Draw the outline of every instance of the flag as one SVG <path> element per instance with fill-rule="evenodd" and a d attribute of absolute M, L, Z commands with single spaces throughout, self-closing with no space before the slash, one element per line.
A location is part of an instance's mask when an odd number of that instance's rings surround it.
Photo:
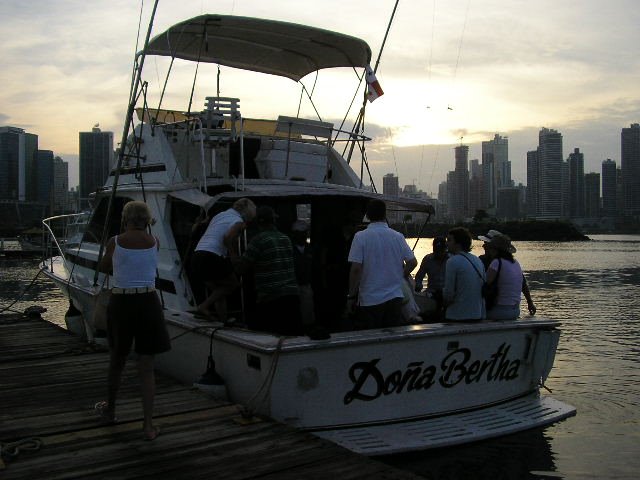
<path fill-rule="evenodd" d="M 376 99 L 384 94 L 384 93 L 370 65 L 366 65 L 366 80 L 368 88 L 367 93 L 367 97 L 370 103 Z"/>

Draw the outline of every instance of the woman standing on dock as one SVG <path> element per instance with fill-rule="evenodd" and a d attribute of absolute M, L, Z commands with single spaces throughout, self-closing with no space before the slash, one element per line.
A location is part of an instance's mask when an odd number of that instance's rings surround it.
<path fill-rule="evenodd" d="M 158 240 L 147 231 L 151 221 L 150 210 L 144 202 L 132 201 L 125 205 L 122 215 L 122 225 L 124 232 L 111 238 L 107 243 L 105 255 L 99 269 L 105 273 L 113 271 L 113 288 L 107 311 L 108 318 L 107 329 L 110 352 L 107 401 L 96 404 L 96 410 L 105 422 L 112 423 L 116 422 L 115 412 L 116 400 L 123 370 L 134 340 L 135 340 L 135 351 L 138 355 L 138 368 L 140 377 L 144 419 L 143 429 L 145 440 L 153 440 L 159 435 L 159 429 L 153 425 L 152 417 L 155 390 L 154 355 L 170 350 L 170 341 L 164 320 L 161 304 L 155 290 L 157 262 Z"/>

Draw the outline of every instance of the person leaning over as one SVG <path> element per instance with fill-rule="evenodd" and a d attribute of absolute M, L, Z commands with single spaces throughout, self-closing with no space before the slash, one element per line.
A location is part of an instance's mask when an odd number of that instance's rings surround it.
<path fill-rule="evenodd" d="M 349 281 L 349 290 L 347 307 L 349 311 L 356 314 L 356 326 L 362 328 L 377 328 L 400 325 L 402 321 L 402 307 L 403 295 L 402 284 L 417 265 L 417 260 L 402 234 L 390 228 L 386 222 L 386 204 L 381 200 L 376 199 L 369 201 L 366 214 L 371 222 L 366 229 L 355 234 L 347 259 L 351 262 Z"/>
<path fill-rule="evenodd" d="M 448 321 L 477 321 L 485 318 L 485 306 L 482 294 L 482 288 L 485 278 L 484 268 L 479 258 L 470 253 L 472 241 L 471 235 L 467 229 L 462 227 L 456 227 L 449 231 L 447 237 L 447 244 L 450 257 L 447 261 L 445 275 L 445 281 L 443 291 L 444 302 L 446 310 L 444 318 Z"/>
<path fill-rule="evenodd" d="M 191 261 L 191 266 L 197 280 L 204 282 L 210 290 L 210 294 L 197 308 L 202 315 L 210 316 L 210 305 L 214 305 L 219 321 L 226 322 L 227 318 L 227 297 L 240 285 L 229 257 L 237 254 L 236 247 L 238 238 L 247 225 L 256 215 L 256 206 L 249 198 L 242 198 L 234 202 L 232 207 L 214 216 L 208 226 L 197 245 Z"/>
<path fill-rule="evenodd" d="M 498 292 L 495 304 L 487 313 L 487 318 L 493 320 L 505 320 L 519 318 L 520 312 L 521 292 L 526 291 L 525 295 L 530 313 L 535 314 L 536 308 L 531 297 L 520 265 L 513 255 L 516 251 L 508 236 L 500 234 L 494 236 L 487 244 L 486 249 L 492 259 L 487 270 L 487 284 L 497 281 Z"/>
<path fill-rule="evenodd" d="M 125 363 L 133 343 L 135 340 L 135 351 L 138 355 L 138 368 L 140 377 L 144 418 L 143 425 L 144 439 L 153 440 L 159 435 L 159 429 L 153 425 L 152 417 L 155 390 L 154 355 L 168 351 L 171 347 L 160 301 L 154 287 L 156 276 L 159 240 L 146 231 L 152 220 L 148 206 L 144 202 L 132 201 L 124 206 L 122 217 L 123 233 L 111 238 L 107 244 L 105 254 L 100 265 L 100 271 L 107 272 L 113 271 L 112 293 L 107 309 L 107 330 L 110 353 L 107 400 L 96 404 L 95 409 L 106 423 L 115 423 L 116 400 Z"/>
<path fill-rule="evenodd" d="M 292 244 L 288 236 L 277 230 L 275 223 L 276 216 L 273 208 L 266 206 L 262 206 L 257 209 L 256 220 L 259 231 L 249 242 L 246 251 L 239 260 L 238 270 L 243 273 L 253 267 L 256 294 L 257 314 L 261 317 L 251 322 L 250 326 L 258 330 L 271 332 L 281 335 L 301 335 L 303 330 L 300 311 L 299 294 L 294 265 Z"/>

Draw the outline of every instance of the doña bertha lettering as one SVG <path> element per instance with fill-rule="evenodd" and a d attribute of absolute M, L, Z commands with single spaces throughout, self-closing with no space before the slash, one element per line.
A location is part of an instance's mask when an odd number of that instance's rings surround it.
<path fill-rule="evenodd" d="M 435 365 L 424 365 L 423 361 L 409 362 L 404 370 L 398 370 L 385 374 L 379 367 L 380 357 L 369 361 L 353 363 L 348 372 L 350 379 L 353 383 L 353 389 L 346 393 L 343 404 L 350 404 L 353 400 L 372 401 L 383 395 L 398 394 L 405 392 L 415 392 L 427 390 L 437 383 L 444 388 L 452 388 L 462 383 L 468 384 L 482 382 L 509 381 L 518 378 L 521 363 L 520 359 L 509 359 L 509 353 L 511 346 L 504 343 L 499 346 L 496 352 L 485 359 L 473 359 L 471 350 L 467 348 L 459 348 L 449 353 L 442 359 L 439 370 Z"/>

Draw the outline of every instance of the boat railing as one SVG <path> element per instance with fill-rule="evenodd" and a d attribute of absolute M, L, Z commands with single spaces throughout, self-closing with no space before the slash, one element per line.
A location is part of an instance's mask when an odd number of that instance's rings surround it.
<path fill-rule="evenodd" d="M 76 233 L 80 235 L 85 232 L 80 229 L 87 224 L 79 221 L 88 217 L 86 212 L 79 213 L 59 215 L 46 218 L 42 220 L 43 228 L 44 262 L 49 262 L 49 267 L 53 269 L 53 261 L 54 257 L 59 255 L 62 259 L 65 267 L 68 267 L 66 255 L 69 238 L 70 240 L 71 230 L 74 226 L 78 228 Z M 81 243 L 80 240 L 78 249 Z"/>

